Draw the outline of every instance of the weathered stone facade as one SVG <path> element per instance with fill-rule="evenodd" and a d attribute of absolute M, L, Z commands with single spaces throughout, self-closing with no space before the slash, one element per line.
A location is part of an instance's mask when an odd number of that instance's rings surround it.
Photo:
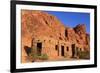
<path fill-rule="evenodd" d="M 88 50 L 88 51 L 90 50 L 90 46 L 89 41 L 90 43 L 89 34 L 86 33 L 86 28 L 85 24 L 80 24 L 78 25 L 74 28 L 67 27 L 62 24 L 56 17 L 45 12 L 40 11 L 24 10 L 20 11 L 23 13 L 21 13 L 22 21 L 21 19 L 22 27 L 22 48 L 21 46 L 22 50 L 22 63 L 27 62 L 29 62 L 29 60 L 27 60 L 29 55 L 28 54 L 30 51 L 30 49 L 36 49 L 36 54 L 40 54 L 38 55 L 44 54 L 44 53 L 48 55 L 48 60 L 54 60 L 73 59 L 71 58 L 79 59 L 78 54 L 78 50 L 83 51 Z"/>

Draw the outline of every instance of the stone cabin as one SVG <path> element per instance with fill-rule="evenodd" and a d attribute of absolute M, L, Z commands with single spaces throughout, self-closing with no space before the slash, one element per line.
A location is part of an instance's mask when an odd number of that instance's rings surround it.
<path fill-rule="evenodd" d="M 68 41 L 64 39 L 60 40 L 62 39 L 56 39 L 52 37 L 45 36 L 41 35 L 43 36 L 39 35 L 41 36 L 33 37 L 32 38 L 29 43 L 30 43 L 30 46 L 32 47 L 28 47 L 25 49 L 28 49 L 24 51 L 28 52 L 26 51 L 29 49 L 36 49 L 36 54 L 40 55 L 43 54 L 47 54 L 48 56 L 48 60 L 65 60 L 74 58 L 75 59 L 79 59 L 78 52 L 79 51 L 85 51 L 84 45 L 78 43 L 74 41 Z M 66 35 L 65 36 L 66 38 Z"/>
<path fill-rule="evenodd" d="M 35 48 L 37 52 L 38 55 L 45 54 L 47 54 L 50 61 L 51 60 L 60 60 L 66 58 L 67 59 L 74 58 L 78 58 L 77 50 L 78 51 L 79 50 L 84 51 L 83 46 L 81 45 L 79 45 L 73 42 L 71 43 L 72 42 L 67 42 L 63 40 L 58 40 L 52 39 L 54 38 L 40 36 L 40 37 L 33 38 L 32 40 L 32 44 L 33 50 Z"/>

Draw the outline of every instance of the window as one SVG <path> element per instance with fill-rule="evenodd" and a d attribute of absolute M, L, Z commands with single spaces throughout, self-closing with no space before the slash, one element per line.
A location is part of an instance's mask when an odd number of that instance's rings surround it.
<path fill-rule="evenodd" d="M 58 50 L 58 45 L 56 45 L 55 48 L 55 50 Z"/>
<path fill-rule="evenodd" d="M 61 56 L 64 56 L 64 46 L 61 46 Z"/>
<path fill-rule="evenodd" d="M 69 51 L 69 47 L 67 47 L 67 51 Z"/>

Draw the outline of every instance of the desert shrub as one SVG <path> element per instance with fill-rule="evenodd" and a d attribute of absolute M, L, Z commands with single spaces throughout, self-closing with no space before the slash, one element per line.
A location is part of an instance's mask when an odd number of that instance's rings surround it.
<path fill-rule="evenodd" d="M 78 54 L 79 58 L 82 59 L 89 59 L 90 57 L 90 52 L 88 51 L 79 51 Z"/>
<path fill-rule="evenodd" d="M 30 53 L 30 58 L 34 60 L 38 59 L 43 60 L 47 60 L 48 59 L 48 55 L 46 54 L 37 55 L 37 54 Z"/>
<path fill-rule="evenodd" d="M 29 55 L 30 60 L 33 61 L 38 59 L 41 60 L 47 60 L 48 59 L 48 55 L 46 54 L 44 54 L 38 55 L 35 50 L 37 49 L 32 49 Z"/>
<path fill-rule="evenodd" d="M 48 55 L 46 54 L 42 54 L 40 57 L 40 59 L 45 60 L 49 59 L 48 58 Z"/>

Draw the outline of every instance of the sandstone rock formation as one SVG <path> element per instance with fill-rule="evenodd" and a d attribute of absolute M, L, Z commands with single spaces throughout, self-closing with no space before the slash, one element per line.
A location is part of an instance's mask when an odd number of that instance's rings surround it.
<path fill-rule="evenodd" d="M 91 49 L 90 48 L 90 44 L 89 43 L 90 41 L 89 34 L 86 33 L 86 28 L 85 24 L 80 24 L 73 28 L 65 26 L 58 20 L 56 16 L 54 16 L 42 11 L 28 10 L 22 10 L 21 13 L 21 20 L 22 32 L 21 30 L 22 36 L 21 35 L 22 41 L 22 62 L 26 62 L 25 56 L 26 58 L 27 56 L 27 55 L 24 49 L 25 44 L 26 45 L 30 47 L 32 46 L 32 38 L 41 36 L 44 37 L 42 36 L 46 37 L 45 36 L 49 38 L 52 38 L 57 40 L 61 40 L 67 42 L 75 43 L 79 45 L 82 45 L 84 49 L 85 48 L 87 50 Z"/>

